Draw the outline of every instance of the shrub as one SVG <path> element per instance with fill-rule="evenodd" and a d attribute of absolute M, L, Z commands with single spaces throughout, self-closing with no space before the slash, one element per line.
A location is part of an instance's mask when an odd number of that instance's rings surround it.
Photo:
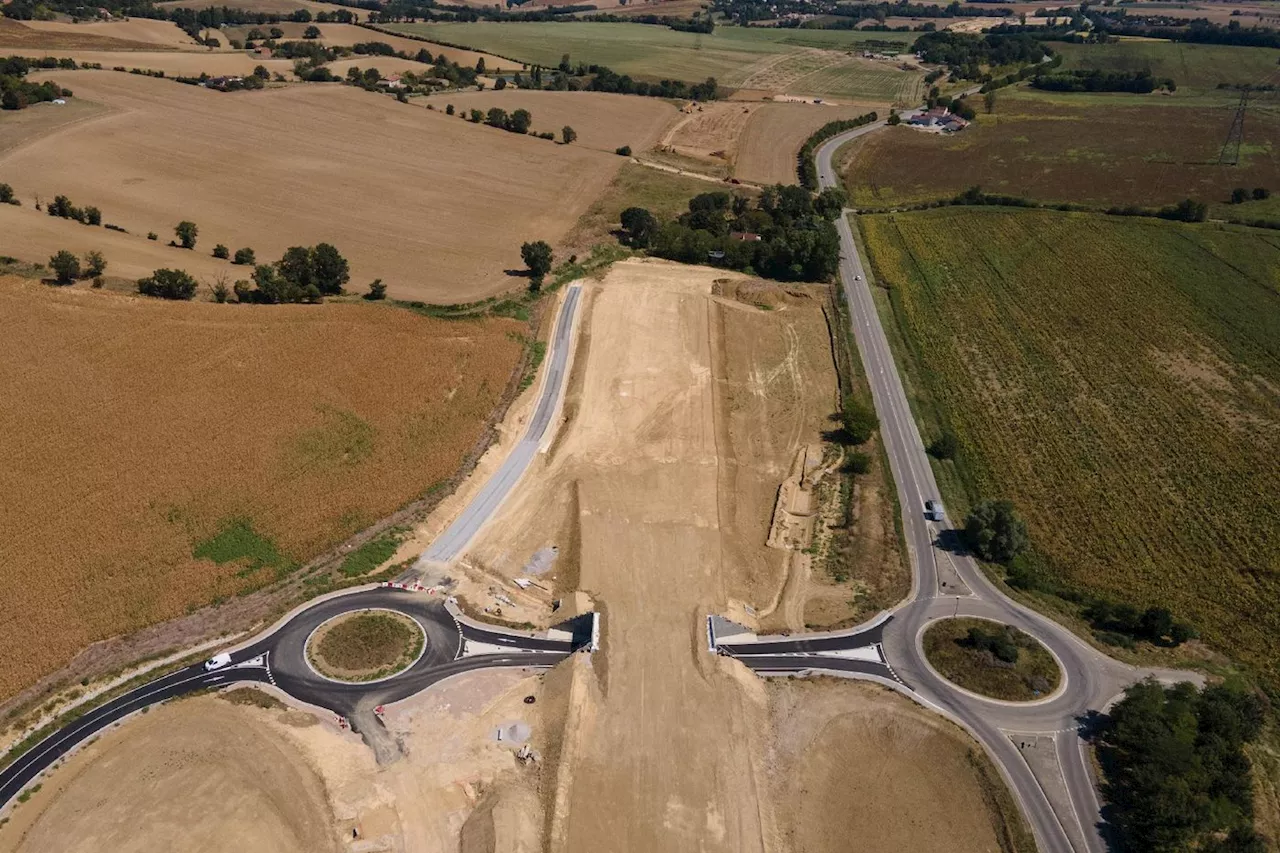
<path fill-rule="evenodd" d="M 147 239 L 153 241 L 158 240 L 158 235 L 154 232 L 149 232 L 147 235 Z"/>
<path fill-rule="evenodd" d="M 865 475 L 871 470 L 871 458 L 869 454 L 862 452 L 851 452 L 846 458 L 844 468 L 849 473 L 857 475 Z"/>
<path fill-rule="evenodd" d="M 79 277 L 81 270 L 79 259 L 72 253 L 66 250 L 61 250 L 50 258 L 49 265 L 56 275 L 56 279 L 59 284 L 69 284 L 73 282 Z"/>
<path fill-rule="evenodd" d="M 92 278 L 96 278 L 101 276 L 107 267 L 107 262 L 101 252 L 97 251 L 89 251 L 84 256 L 84 276 Z"/>
<path fill-rule="evenodd" d="M 625 156 L 629 157 L 632 153 L 632 149 L 629 145 L 625 145 L 615 149 L 615 154 L 621 156 Z"/>
<path fill-rule="evenodd" d="M 156 269 L 152 276 L 138 280 L 138 291 L 144 295 L 173 300 L 189 300 L 194 297 L 197 287 L 196 280 L 189 274 L 182 270 L 166 269 Z"/>
<path fill-rule="evenodd" d="M 174 231 L 180 242 L 180 246 L 185 249 L 193 249 L 195 245 L 198 234 L 198 228 L 195 223 L 183 220 L 175 227 Z"/>
<path fill-rule="evenodd" d="M 83 220 L 85 224 L 93 226 L 100 226 L 102 223 L 102 216 L 99 208 L 92 206 L 87 206 L 83 212 L 84 216 Z"/>
<path fill-rule="evenodd" d="M 254 265 L 256 261 L 254 249 L 245 247 L 237 250 L 234 256 L 233 263 L 239 265 Z"/>
<path fill-rule="evenodd" d="M 230 291 L 225 282 L 219 281 L 213 288 L 214 301 L 220 304 L 226 303 L 230 295 Z"/>
<path fill-rule="evenodd" d="M 0 203 L 9 204 L 18 204 L 12 186 L 6 183 L 0 183 Z"/>
<path fill-rule="evenodd" d="M 563 144 L 569 144 L 577 140 L 577 132 L 570 126 L 565 125 L 561 132 Z"/>
<path fill-rule="evenodd" d="M 212 254 L 214 258 L 225 259 L 229 258 L 229 249 L 223 244 L 217 244 L 213 250 Z"/>
<path fill-rule="evenodd" d="M 1252 198 L 1255 200 L 1264 200 L 1270 197 L 1271 193 L 1269 189 L 1262 187 L 1257 187 L 1252 190 Z"/>
<path fill-rule="evenodd" d="M 371 301 L 377 301 L 385 299 L 386 293 L 386 286 L 381 279 L 377 279 L 370 283 L 368 292 L 364 298 Z"/>
<path fill-rule="evenodd" d="M 943 460 L 949 460 L 954 459 L 958 450 L 958 442 L 956 436 L 948 430 L 944 430 L 940 436 L 928 446 L 928 453 L 938 459 Z"/>
<path fill-rule="evenodd" d="M 448 104 L 446 107 L 446 114 L 450 116 L 455 115 L 455 108 L 453 104 Z"/>

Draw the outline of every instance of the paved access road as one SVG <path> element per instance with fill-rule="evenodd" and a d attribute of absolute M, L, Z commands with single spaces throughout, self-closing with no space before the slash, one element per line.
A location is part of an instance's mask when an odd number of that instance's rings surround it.
<path fill-rule="evenodd" d="M 242 682 L 270 683 L 297 699 L 330 710 L 370 737 L 377 706 L 407 698 L 455 674 L 490 667 L 549 667 L 578 649 L 593 648 L 600 628 L 591 613 L 541 633 L 508 630 L 469 619 L 438 596 L 384 587 L 331 596 L 299 611 L 277 626 L 233 652 L 231 665 L 207 672 L 202 662 L 161 676 L 91 711 L 48 736 L 0 771 L 0 810 L 56 761 L 110 725 L 150 706 L 185 694 Z M 385 680 L 358 684 L 336 682 L 317 674 L 306 661 L 306 640 L 317 627 L 335 616 L 369 608 L 394 610 L 415 619 L 426 637 L 423 655 L 409 669 Z M 537 406 L 524 437 L 461 515 L 432 545 L 422 559 L 447 561 L 458 555 L 491 516 L 529 464 L 553 420 L 564 391 L 571 338 L 582 288 L 570 286 L 562 303 Z"/>
<path fill-rule="evenodd" d="M 432 563 L 446 563 L 458 556 L 505 499 L 533 460 L 559 406 L 564 389 L 575 317 L 582 290 L 578 284 L 567 289 L 551 344 L 540 397 L 525 433 L 496 472 L 484 485 L 473 500 L 454 521 L 431 545 L 418 560 L 415 569 L 425 568 Z"/>
<path fill-rule="evenodd" d="M 1040 849 L 1052 853 L 1082 853 L 1106 849 L 1099 831 L 1099 803 L 1078 730 L 1087 713 L 1104 709 L 1126 686 L 1150 674 L 1163 679 L 1198 679 L 1193 674 L 1137 669 L 1108 658 L 1053 621 L 1007 598 L 964 552 L 940 545 L 958 539 L 949 521 L 934 523 L 924 517 L 924 503 L 941 497 L 878 314 L 847 217 L 837 222 L 842 248 L 840 274 L 855 339 L 871 389 L 902 510 L 905 537 L 913 570 L 913 595 L 884 622 L 830 635 L 764 639 L 727 637 L 718 647 L 761 672 L 828 670 L 871 677 L 899 686 L 919 701 L 957 720 L 982 742 L 1007 779 L 1035 833 Z M 962 691 L 936 675 L 925 659 L 920 635 L 932 620 L 956 616 L 984 617 L 1017 627 L 1045 643 L 1063 666 L 1064 684 L 1055 695 L 1034 703 L 1002 703 Z M 821 187 L 839 186 L 831 158 L 848 141 L 884 126 L 883 120 L 834 137 L 819 148 L 815 157 Z M 1054 754 L 1031 761 L 1021 752 L 1024 742 L 1051 736 Z"/>

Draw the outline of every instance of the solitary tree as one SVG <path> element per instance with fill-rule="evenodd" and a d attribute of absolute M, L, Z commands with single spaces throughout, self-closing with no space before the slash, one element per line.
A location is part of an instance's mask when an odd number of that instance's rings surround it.
<path fill-rule="evenodd" d="M 869 440 L 877 427 L 878 422 L 873 408 L 852 395 L 844 397 L 841 415 L 841 421 L 847 442 L 859 446 Z"/>
<path fill-rule="evenodd" d="M 233 259 L 233 263 L 239 265 L 254 265 L 256 260 L 253 248 L 241 248 L 236 251 Z"/>
<path fill-rule="evenodd" d="M 139 292 L 145 295 L 172 300 L 189 300 L 193 298 L 197 288 L 197 282 L 193 277 L 184 271 L 171 269 L 156 269 L 152 276 L 138 280 L 138 286 Z"/>
<path fill-rule="evenodd" d="M 15 204 L 16 202 L 15 195 L 12 186 L 6 183 L 0 183 L 0 203 L 9 204 Z"/>
<path fill-rule="evenodd" d="M 368 293 L 364 297 L 366 300 L 377 301 L 385 299 L 386 293 L 386 286 L 381 279 L 376 279 L 370 284 Z"/>
<path fill-rule="evenodd" d="M 626 234 L 628 244 L 636 248 L 647 248 L 650 244 L 659 227 L 658 221 L 649 210 L 641 207 L 631 207 L 622 211 L 620 218 L 621 224 Z"/>
<path fill-rule="evenodd" d="M 304 39 L 313 40 L 321 37 L 321 32 L 319 28 L 313 25 L 306 28 L 303 35 Z"/>
<path fill-rule="evenodd" d="M 1232 190 L 1230 201 L 1231 204 L 1239 204 L 1249 200 L 1249 192 L 1244 188 L 1238 187 Z"/>
<path fill-rule="evenodd" d="M 564 144 L 570 144 L 577 140 L 577 132 L 570 126 L 565 125 L 562 129 L 562 140 Z"/>
<path fill-rule="evenodd" d="M 484 74 L 486 70 L 486 66 L 483 57 L 477 60 L 475 68 L 477 74 Z"/>
<path fill-rule="evenodd" d="M 547 273 L 551 270 L 553 257 L 551 248 L 545 241 L 525 242 L 521 248 L 521 255 L 530 272 L 531 278 L 531 290 L 539 290 Z"/>
<path fill-rule="evenodd" d="M 213 257 L 221 259 L 227 259 L 230 255 L 228 247 L 223 244 L 217 244 L 212 253 Z"/>
<path fill-rule="evenodd" d="M 632 150 L 629 145 L 625 145 L 619 147 L 615 149 L 615 154 L 622 156 L 628 157 L 632 155 Z"/>
<path fill-rule="evenodd" d="M 79 259 L 72 253 L 66 250 L 61 250 L 50 258 L 49 266 L 55 273 L 58 284 L 71 284 L 79 277 L 81 270 Z"/>
<path fill-rule="evenodd" d="M 1017 513 L 1012 503 L 1007 500 L 983 501 L 976 505 L 967 517 L 964 530 L 965 538 L 972 549 L 986 561 L 1008 563 L 1028 546 L 1028 537 L 1026 525 Z"/>
<path fill-rule="evenodd" d="M 505 77 L 500 77 L 496 79 L 494 86 L 495 91 L 500 91 L 504 90 L 507 86 L 507 81 Z"/>
<path fill-rule="evenodd" d="M 102 275 L 107 266 L 107 262 L 101 251 L 91 250 L 84 255 L 84 274 L 88 277 L 95 278 Z"/>
<path fill-rule="evenodd" d="M 455 115 L 455 108 L 453 104 L 448 104 L 446 107 L 446 114 L 450 116 Z"/>
<path fill-rule="evenodd" d="M 188 221 L 181 221 L 175 228 L 175 234 L 179 239 L 181 247 L 187 249 L 193 249 L 195 245 L 198 234 L 198 228 L 195 223 Z"/>

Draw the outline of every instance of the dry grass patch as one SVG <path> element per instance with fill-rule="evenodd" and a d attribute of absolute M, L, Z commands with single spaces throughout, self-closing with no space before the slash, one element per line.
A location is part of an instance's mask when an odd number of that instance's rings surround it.
<path fill-rule="evenodd" d="M 41 142 L 0 158 L 0 170 L 24 198 L 61 193 L 102 210 L 105 219 L 140 234 L 153 231 L 168 239 L 176 223 L 187 218 L 201 227 L 198 255 L 218 243 L 255 249 L 259 259 L 278 259 L 288 246 L 331 242 L 350 259 L 353 288 L 382 277 L 393 296 L 449 303 L 465 302 L 524 285 L 526 280 L 505 275 L 504 270 L 521 269 L 520 243 L 539 238 L 556 244 L 617 172 L 622 158 L 578 146 L 562 146 L 469 123 L 345 86 L 310 85 L 227 94 L 162 80 L 103 71 L 71 74 L 76 93 L 120 110 L 108 118 L 65 128 Z"/>
<path fill-rule="evenodd" d="M 189 609 L 257 587 L 401 506 L 452 475 L 480 437 L 484 423 L 501 399 L 520 356 L 522 324 L 509 320 L 442 321 L 385 306 L 338 304 L 281 307 L 166 303 L 78 289 L 62 290 L 13 278 L 0 280 L 0 315 L 6 319 L 6 342 L 16 357 L 0 363 L 0 429 L 8 438 L 0 452 L 0 578 L 0 644 L 10 651 L 0 677 L 0 696 L 11 695 L 64 663 L 87 644 L 181 615 Z"/>
<path fill-rule="evenodd" d="M 1015 801 L 980 746 L 951 723 L 883 687 L 837 679 L 772 680 L 767 684 L 774 739 L 767 766 L 777 819 L 788 848 L 807 853 L 840 853 L 851 850 L 909 850 L 924 853 L 953 853 L 1001 850 L 1010 853 L 1030 853 L 1035 850 L 1034 838 L 1020 816 Z"/>
<path fill-rule="evenodd" d="M 578 135 L 575 145 L 607 152 L 611 155 L 619 147 L 628 145 L 636 152 L 642 152 L 654 143 L 663 127 L 676 118 L 677 112 L 669 103 L 661 99 L 588 92 L 564 92 L 508 89 L 501 91 L 491 91 L 443 94 L 431 97 L 428 101 L 437 110 L 443 110 L 452 103 L 460 116 L 476 108 L 486 113 L 490 107 L 499 107 L 510 113 L 517 109 L 527 109 L 533 117 L 532 132 L 552 131 L 559 142 L 562 126 L 572 126 Z"/>

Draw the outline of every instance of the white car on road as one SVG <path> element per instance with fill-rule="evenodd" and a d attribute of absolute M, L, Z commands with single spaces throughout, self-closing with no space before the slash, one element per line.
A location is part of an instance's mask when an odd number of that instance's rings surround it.
<path fill-rule="evenodd" d="M 231 663 L 231 655 L 228 653 L 220 653 L 211 658 L 204 663 L 204 670 L 211 671 L 225 667 Z"/>

